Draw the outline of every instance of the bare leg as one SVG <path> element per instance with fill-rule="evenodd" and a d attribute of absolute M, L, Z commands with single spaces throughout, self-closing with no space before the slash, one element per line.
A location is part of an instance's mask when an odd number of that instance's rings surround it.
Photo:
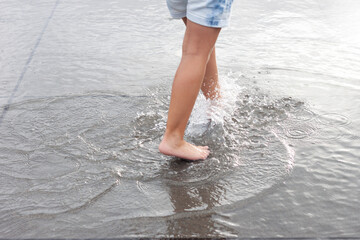
<path fill-rule="evenodd" d="M 201 88 L 202 91 L 206 99 L 210 99 L 212 100 L 221 98 L 220 91 L 220 86 L 218 80 L 218 72 L 216 60 L 215 47 L 214 47 L 209 60 L 206 67 L 206 71 Z"/>
<path fill-rule="evenodd" d="M 160 152 L 164 154 L 191 160 L 205 159 L 209 155 L 209 151 L 206 146 L 202 147 L 196 146 L 186 142 L 183 138 L 186 126 L 196 99 L 202 85 L 206 70 L 206 66 L 209 60 L 220 30 L 220 28 L 213 28 L 205 27 L 187 20 L 187 26 L 183 43 L 183 52 L 181 61 L 176 73 L 173 84 L 170 105 L 168 115 L 168 120 L 166 130 L 162 141 L 159 146 Z"/>
<path fill-rule="evenodd" d="M 218 70 L 216 60 L 216 56 L 215 45 L 212 51 L 208 62 L 206 66 L 206 70 L 204 78 L 202 84 L 201 89 L 206 99 L 210 99 L 212 100 L 221 98 L 220 91 L 220 86 L 218 80 Z M 183 20 L 186 26 L 187 22 L 187 20 L 186 16 Z"/>

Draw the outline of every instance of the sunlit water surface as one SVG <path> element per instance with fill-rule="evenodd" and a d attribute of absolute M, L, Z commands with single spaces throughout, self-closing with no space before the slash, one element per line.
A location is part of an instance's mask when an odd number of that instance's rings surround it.
<path fill-rule="evenodd" d="M 170 19 L 164 1 L 50 1 L 24 2 L 15 0 L 0 2 L 0 100 L 2 113 L 0 123 L 0 237 L 62 237 L 70 238 L 163 236 L 194 237 L 304 237 L 323 236 L 354 237 L 360 235 L 360 170 L 359 166 L 360 152 L 360 18 L 357 11 L 360 2 L 328 0 L 310 1 L 239 1 L 234 2 L 231 26 L 221 31 L 217 46 L 218 59 L 223 99 L 218 102 L 210 102 L 199 96 L 186 131 L 186 139 L 194 143 L 208 145 L 212 151 L 208 160 L 192 163 L 160 155 L 157 148 L 165 128 L 172 79 L 181 55 L 181 44 L 184 28 L 181 22 Z"/>

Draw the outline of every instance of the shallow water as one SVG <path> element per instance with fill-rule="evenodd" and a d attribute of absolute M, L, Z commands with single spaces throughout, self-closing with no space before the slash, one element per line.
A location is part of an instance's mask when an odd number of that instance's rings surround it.
<path fill-rule="evenodd" d="M 44 0 L 36 3 L 24 3 L 20 1 L 4 1 L 0 3 L 0 103 L 2 107 L 0 121 L 0 236 L 29 238 L 46 237 L 86 238 L 93 237 L 138 237 L 143 236 L 222 237 L 355 237 L 360 235 L 359 179 L 360 137 L 360 18 L 356 10 L 360 5 L 358 1 L 281 1 L 238 1 L 234 3 L 231 27 L 222 30 L 217 46 L 223 100 L 217 103 L 207 102 L 200 94 L 186 132 L 186 138 L 194 143 L 210 145 L 211 153 L 209 160 L 191 163 L 160 155 L 157 148 L 166 123 L 166 116 L 172 79 L 178 63 L 184 28 L 181 23 L 170 19 L 164 2 L 139 0 L 123 3 L 116 1 L 54 1 Z"/>

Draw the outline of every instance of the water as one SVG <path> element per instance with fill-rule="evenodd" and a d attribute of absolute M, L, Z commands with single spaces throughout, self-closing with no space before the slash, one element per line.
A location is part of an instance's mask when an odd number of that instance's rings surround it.
<path fill-rule="evenodd" d="M 209 145 L 212 152 L 208 160 L 192 163 L 160 155 L 157 148 L 165 126 L 172 79 L 178 63 L 184 28 L 180 21 L 170 20 L 165 3 L 160 1 L 54 1 L 44 0 L 35 2 L 5 1 L 0 2 L 0 102 L 2 109 L 0 128 L 0 236 L 28 238 L 150 237 L 237 237 L 358 237 L 360 233 L 359 181 L 360 107 L 360 21 L 357 11 L 360 3 L 354 0 L 341 1 L 238 1 L 234 3 L 231 26 L 221 32 L 217 48 L 223 99 L 220 103 L 212 103 L 199 96 L 186 132 L 188 141 Z"/>

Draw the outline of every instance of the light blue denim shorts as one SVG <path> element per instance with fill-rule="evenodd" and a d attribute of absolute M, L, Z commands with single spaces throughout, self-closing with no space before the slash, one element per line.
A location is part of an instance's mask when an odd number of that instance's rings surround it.
<path fill-rule="evenodd" d="M 169 9 L 170 13 L 173 18 L 179 19 L 185 17 L 194 22 L 203 26 L 220 28 L 228 26 L 230 18 L 231 7 L 233 0 L 167 0 L 167 5 Z"/>

